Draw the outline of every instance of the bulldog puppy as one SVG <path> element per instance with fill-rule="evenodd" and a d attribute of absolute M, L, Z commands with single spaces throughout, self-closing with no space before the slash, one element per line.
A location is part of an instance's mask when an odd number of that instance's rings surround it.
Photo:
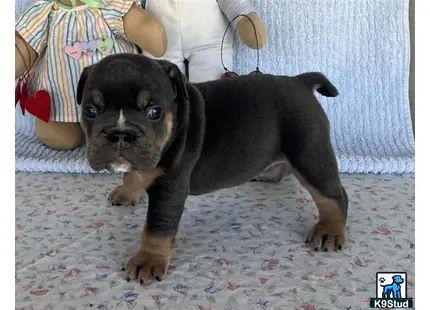
<path fill-rule="evenodd" d="M 267 169 L 281 163 L 285 164 L 311 194 L 319 211 L 319 220 L 309 233 L 307 240 L 315 250 L 332 251 L 344 247 L 348 202 L 348 197 L 340 181 L 336 159 L 331 145 L 328 119 L 312 91 L 317 91 L 324 96 L 335 97 L 339 92 L 321 73 L 306 73 L 294 77 L 265 75 L 248 75 L 196 84 L 187 83 L 177 66 L 167 61 L 155 60 L 136 54 L 118 54 L 107 57 L 83 71 L 78 85 L 77 96 L 81 109 L 81 124 L 86 137 L 88 162 L 95 171 L 104 169 L 125 173 L 123 183 L 112 192 L 109 198 L 115 204 L 135 204 L 146 190 L 149 198 L 147 217 L 141 237 L 141 248 L 127 263 L 125 269 L 127 280 L 138 278 L 141 283 L 154 279 L 161 280 L 165 277 L 172 254 L 173 243 L 188 195 L 199 195 L 238 185 L 253 179 Z"/>

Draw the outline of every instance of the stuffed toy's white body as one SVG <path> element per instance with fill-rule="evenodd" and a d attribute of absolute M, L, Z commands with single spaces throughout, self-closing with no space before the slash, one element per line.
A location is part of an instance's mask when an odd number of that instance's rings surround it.
<path fill-rule="evenodd" d="M 168 38 L 167 52 L 162 58 L 170 61 L 176 64 L 185 73 L 185 65 L 184 61 L 188 59 L 188 77 L 191 82 L 200 82 L 218 79 L 225 72 L 220 60 L 222 39 L 224 33 L 229 23 L 229 19 L 220 7 L 227 1 L 207 0 L 144 0 L 140 2 L 142 6 L 157 17 L 164 27 Z M 233 40 L 232 31 L 228 31 L 225 38 L 223 46 L 223 58 L 224 64 L 227 68 L 232 69 L 233 46 Z M 248 14 L 252 10 L 240 8 L 240 14 Z M 237 19 L 236 23 L 231 26 L 233 30 L 239 19 Z M 234 10 L 228 10 L 234 14 Z"/>

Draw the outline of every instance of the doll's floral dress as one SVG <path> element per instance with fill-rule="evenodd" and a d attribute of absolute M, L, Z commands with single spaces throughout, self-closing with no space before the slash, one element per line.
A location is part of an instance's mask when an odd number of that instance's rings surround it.
<path fill-rule="evenodd" d="M 40 90 L 46 90 L 51 98 L 51 105 L 50 120 L 60 122 L 79 122 L 79 112 L 76 98 L 77 86 L 80 75 L 84 67 L 95 63 L 110 54 L 129 52 L 138 53 L 137 47 L 126 38 L 122 18 L 136 1 L 132 0 L 103 0 L 103 8 L 96 8 L 85 5 L 69 8 L 64 6 L 56 1 L 38 1 L 32 4 L 21 14 L 16 23 L 15 29 L 38 54 L 38 58 L 30 74 L 30 95 Z"/>

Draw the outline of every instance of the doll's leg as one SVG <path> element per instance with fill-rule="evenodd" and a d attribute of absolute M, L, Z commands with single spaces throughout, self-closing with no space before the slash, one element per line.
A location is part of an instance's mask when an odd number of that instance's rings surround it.
<path fill-rule="evenodd" d="M 35 126 L 36 134 L 42 143 L 49 147 L 49 148 L 61 150 L 68 150 L 76 148 L 82 144 L 82 132 L 80 127 L 78 123 L 54 122 L 45 123 L 45 122 L 36 118 L 35 122 Z"/>
<path fill-rule="evenodd" d="M 214 44 L 201 47 L 192 51 L 191 52 L 188 58 L 189 62 L 189 80 L 194 83 L 207 81 L 219 79 L 225 72 L 221 63 L 221 44 Z M 232 65 L 232 55 L 233 53 L 231 44 L 225 44 L 223 48 L 223 60 L 224 64 L 229 70 L 233 70 Z"/>

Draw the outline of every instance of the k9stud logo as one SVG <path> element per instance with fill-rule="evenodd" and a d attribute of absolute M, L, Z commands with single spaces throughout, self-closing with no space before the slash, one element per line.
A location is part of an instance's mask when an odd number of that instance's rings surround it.
<path fill-rule="evenodd" d="M 406 272 L 378 272 L 376 275 L 376 294 L 377 298 L 370 298 L 370 308 L 379 308 L 381 309 L 388 308 L 405 309 L 413 307 L 413 302 L 412 298 L 407 298 L 407 276 Z"/>

